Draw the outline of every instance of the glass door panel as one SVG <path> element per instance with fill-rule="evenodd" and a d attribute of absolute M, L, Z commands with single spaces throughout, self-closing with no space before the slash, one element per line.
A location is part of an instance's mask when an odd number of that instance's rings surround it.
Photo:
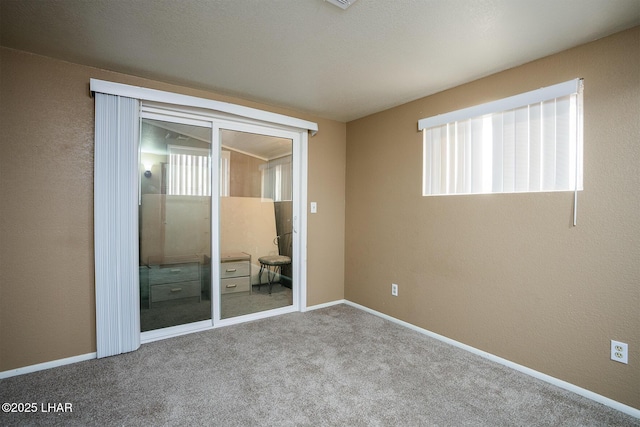
<path fill-rule="evenodd" d="M 220 314 L 222 319 L 290 306 L 293 302 L 292 263 L 292 207 L 293 181 L 292 158 L 293 140 L 248 132 L 220 129 L 221 147 L 220 236 Z"/>
<path fill-rule="evenodd" d="M 140 158 L 139 246 L 140 284 L 140 309 L 141 331 L 147 331 L 211 319 L 211 199 L 212 195 L 211 162 L 211 128 L 147 119 L 143 119 L 141 125 Z"/>

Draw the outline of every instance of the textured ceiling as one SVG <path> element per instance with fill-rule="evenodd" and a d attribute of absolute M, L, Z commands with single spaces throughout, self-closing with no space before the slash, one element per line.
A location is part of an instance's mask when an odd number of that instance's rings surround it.
<path fill-rule="evenodd" d="M 359 0 L 345 11 L 322 0 L 0 0 L 0 43 L 4 46 L 106 69 L 214 91 L 247 99 L 290 108 L 341 121 L 348 121 L 404 103 L 640 24 L 640 0 Z"/>

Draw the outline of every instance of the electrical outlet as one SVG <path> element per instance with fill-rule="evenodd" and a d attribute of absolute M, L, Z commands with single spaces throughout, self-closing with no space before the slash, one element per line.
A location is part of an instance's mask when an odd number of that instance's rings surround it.
<path fill-rule="evenodd" d="M 392 284 L 391 291 L 392 296 L 398 296 L 398 285 L 396 284 Z"/>
<path fill-rule="evenodd" d="M 611 340 L 611 359 L 621 363 L 628 364 L 628 344 L 622 342 Z"/>

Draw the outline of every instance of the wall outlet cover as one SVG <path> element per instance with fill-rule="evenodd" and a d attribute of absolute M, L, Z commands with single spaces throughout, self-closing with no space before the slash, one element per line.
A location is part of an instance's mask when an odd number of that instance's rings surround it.
<path fill-rule="evenodd" d="M 628 364 L 628 344 L 619 341 L 611 340 L 611 359 L 621 363 Z"/>

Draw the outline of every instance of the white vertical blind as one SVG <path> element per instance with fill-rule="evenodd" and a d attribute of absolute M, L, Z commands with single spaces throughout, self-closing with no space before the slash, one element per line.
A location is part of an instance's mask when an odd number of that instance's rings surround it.
<path fill-rule="evenodd" d="M 230 197 L 230 151 L 224 150 L 220 150 L 220 180 L 219 184 L 221 197 Z"/>
<path fill-rule="evenodd" d="M 168 172 L 167 195 L 211 196 L 211 159 L 209 149 L 203 149 L 170 145 L 168 147 L 169 155 Z"/>
<path fill-rule="evenodd" d="M 422 120 L 418 123 L 423 127 L 423 195 L 529 192 L 550 191 L 576 191 L 582 189 L 582 101 L 582 85 L 580 79 L 551 87 L 509 98 L 506 104 L 502 100 Z M 498 108 L 506 105 L 513 107 L 507 110 L 490 111 L 491 107 Z M 445 118 L 456 118 L 453 122 L 442 123 Z M 520 102 L 527 102 L 533 99 L 534 103 L 515 106 Z M 541 99 L 547 96 L 556 96 L 549 99 Z M 564 94 L 560 89 L 571 92 Z"/>
<path fill-rule="evenodd" d="M 97 354 L 98 358 L 136 350 L 140 345 L 138 247 L 138 194 L 131 189 L 138 188 L 138 140 L 139 134 L 138 101 L 131 98 L 95 93 L 94 221 Z"/>

